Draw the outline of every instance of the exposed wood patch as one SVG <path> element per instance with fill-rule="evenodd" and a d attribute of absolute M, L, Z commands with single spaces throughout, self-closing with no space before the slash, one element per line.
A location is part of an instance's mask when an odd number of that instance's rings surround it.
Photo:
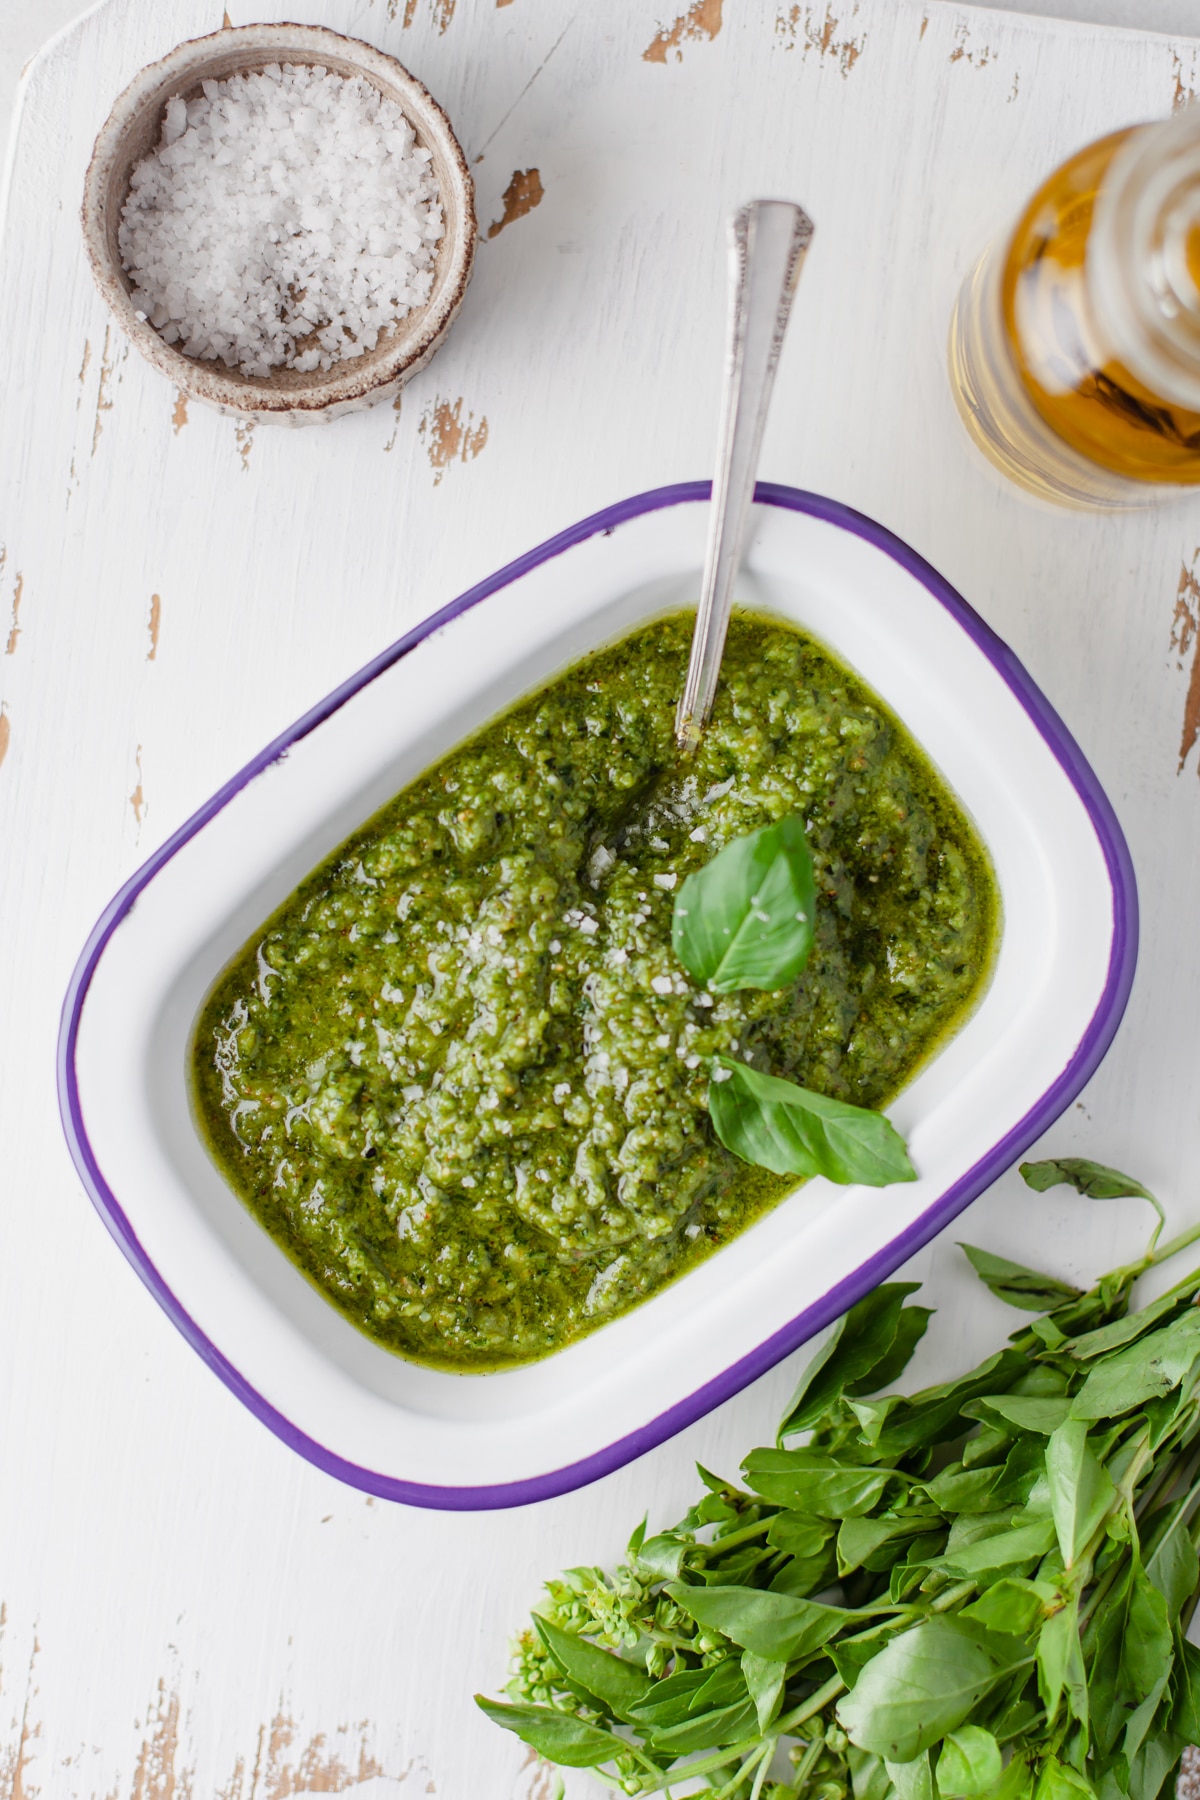
<path fill-rule="evenodd" d="M 31 1703 L 37 1691 L 33 1681 L 33 1673 L 40 1646 L 35 1636 L 28 1666 L 20 1729 L 16 1745 L 9 1747 L 0 1757 L 0 1791 L 7 1800 L 36 1800 L 40 1790 L 27 1781 L 32 1743 L 41 1733 L 41 1724 L 31 1722 Z M 5 719 L 0 709 L 0 762 L 7 746 L 7 737 L 3 730 Z"/>
<path fill-rule="evenodd" d="M 112 410 L 113 403 L 111 385 L 118 359 L 111 352 L 112 327 L 106 326 L 102 351 L 94 421 L 92 444 L 92 453 L 94 457 L 103 428 L 103 414 Z"/>
<path fill-rule="evenodd" d="M 225 9 L 223 17 L 223 29 L 232 29 L 233 27 L 231 18 L 227 9 Z"/>
<path fill-rule="evenodd" d="M 77 379 L 80 387 L 80 392 L 77 398 L 77 412 L 81 406 L 87 373 L 89 368 L 92 354 L 90 339 L 85 339 L 85 343 L 80 368 Z"/>
<path fill-rule="evenodd" d="M 1194 51 L 1191 58 L 1190 67 L 1186 73 L 1183 60 L 1179 53 L 1173 49 L 1171 54 L 1174 67 L 1174 83 L 1172 99 L 1172 111 L 1178 112 L 1198 98 L 1195 82 L 1197 78 L 1197 59 Z"/>
<path fill-rule="evenodd" d="M 785 47 L 790 50 L 800 45 L 805 56 L 814 49 L 821 58 L 832 58 L 837 64 L 843 77 L 848 76 L 862 53 L 866 40 L 865 31 L 856 36 L 842 26 L 859 14 L 857 0 L 852 0 L 848 19 L 843 6 L 836 15 L 831 4 L 826 4 L 824 12 L 817 6 L 795 3 L 776 17 L 776 32 L 785 42 Z"/>
<path fill-rule="evenodd" d="M 172 415 L 172 419 L 175 436 L 188 424 L 188 400 L 184 391 L 178 389 Z"/>
<path fill-rule="evenodd" d="M 135 788 L 129 797 L 129 802 L 135 814 L 135 818 L 139 829 L 147 810 L 144 792 L 142 766 L 142 747 L 140 743 L 137 747 L 135 758 L 137 773 L 137 780 Z M 143 1800 L 139 1794 L 136 1800 Z"/>
<path fill-rule="evenodd" d="M 1199 547 L 1193 554 L 1191 567 L 1182 563 L 1175 603 L 1171 634 L 1171 649 L 1176 652 L 1178 668 L 1182 670 L 1190 652 L 1191 658 L 1188 686 L 1185 698 L 1177 771 L 1182 773 L 1189 755 L 1200 737 L 1200 577 L 1197 573 L 1197 565 L 1200 555 Z"/>
<path fill-rule="evenodd" d="M 235 430 L 235 442 L 241 461 L 243 471 L 248 472 L 249 462 L 254 440 L 255 423 L 252 419 L 236 423 Z"/>
<path fill-rule="evenodd" d="M 398 421 L 402 405 L 403 387 L 397 393 L 392 403 L 392 410 L 396 420 L 389 438 L 384 447 L 385 454 L 391 452 L 397 440 L 398 432 Z"/>
<path fill-rule="evenodd" d="M 544 196 L 544 190 L 538 168 L 523 171 L 515 171 L 502 197 L 503 211 L 501 218 L 490 225 L 487 235 L 489 240 L 494 238 L 511 223 L 526 215 L 539 205 Z"/>
<path fill-rule="evenodd" d="M 721 29 L 723 0 L 694 0 L 694 4 L 668 26 L 662 27 L 643 55 L 643 60 L 666 64 L 669 52 L 673 52 L 677 61 L 682 60 L 684 43 L 715 39 Z"/>
<path fill-rule="evenodd" d="M 150 646 L 146 658 L 147 662 L 156 660 L 161 622 L 161 596 L 157 593 L 153 593 L 151 597 L 149 619 L 149 632 Z"/>
<path fill-rule="evenodd" d="M 9 749 L 11 737 L 11 729 L 7 707 L 0 702 L 0 765 L 2 765 Z M 2 1779 L 2 1770 L 0 1770 L 0 1779 Z"/>
<path fill-rule="evenodd" d="M 430 14 L 439 34 L 444 34 L 454 15 L 456 0 L 428 0 Z M 415 21 L 418 9 L 418 0 L 404 0 L 402 21 L 402 29 L 409 29 Z M 390 21 L 395 21 L 401 12 L 401 0 L 387 0 L 386 15 Z"/>
<path fill-rule="evenodd" d="M 19 622 L 20 609 L 23 595 L 24 575 L 19 572 L 15 575 L 11 610 L 10 627 L 6 643 L 6 655 L 11 656 L 15 653 L 22 628 Z M 0 569 L 3 565 L 0 560 Z"/>
<path fill-rule="evenodd" d="M 498 8 L 504 7 L 508 5 L 512 4 L 512 0 L 496 0 L 496 4 Z"/>
<path fill-rule="evenodd" d="M 971 34 L 969 25 L 963 21 L 955 29 L 955 46 L 948 57 L 951 63 L 967 62 L 975 68 L 982 69 L 995 59 L 993 51 L 986 45 L 978 49 L 971 48 Z"/>
<path fill-rule="evenodd" d="M 456 460 L 465 463 L 476 458 L 486 444 L 488 435 L 488 420 L 482 416 L 477 424 L 471 412 L 463 420 L 463 401 L 461 397 L 454 402 L 436 400 L 426 408 L 418 428 L 434 471 L 434 486 L 440 483 L 447 468 Z"/>
<path fill-rule="evenodd" d="M 919 32 L 919 41 L 924 39 L 929 25 L 929 14 L 924 14 L 921 21 Z"/>

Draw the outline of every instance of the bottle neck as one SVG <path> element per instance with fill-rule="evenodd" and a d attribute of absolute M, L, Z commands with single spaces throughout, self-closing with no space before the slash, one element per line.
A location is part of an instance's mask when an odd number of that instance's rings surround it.
<path fill-rule="evenodd" d="M 1145 388 L 1169 404 L 1200 412 L 1200 104 L 1195 104 L 1168 121 L 1135 129 L 1114 158 L 1098 193 L 1087 250 L 1086 281 L 1092 311 L 1102 338 L 1117 360 Z"/>

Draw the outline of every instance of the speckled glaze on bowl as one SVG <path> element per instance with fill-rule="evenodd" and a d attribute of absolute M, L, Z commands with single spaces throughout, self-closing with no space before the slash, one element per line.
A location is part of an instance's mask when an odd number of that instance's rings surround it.
<path fill-rule="evenodd" d="M 225 29 L 185 43 L 139 73 L 120 96 L 99 135 L 85 179 L 82 219 L 85 247 L 99 289 L 121 327 L 148 361 L 188 396 L 251 420 L 295 425 L 330 419 L 392 397 L 432 357 L 460 309 L 472 269 L 477 233 L 472 181 L 465 157 L 443 109 L 399 62 L 368 44 L 319 27 L 279 23 Z M 363 76 L 403 110 L 420 144 L 430 152 L 445 219 L 445 232 L 437 253 L 431 296 L 360 358 L 308 373 L 282 368 L 265 377 L 248 377 L 218 361 L 201 361 L 166 343 L 149 322 L 137 318 L 116 238 L 133 168 L 158 144 L 166 101 L 176 95 L 195 96 L 202 82 L 257 70 L 275 61 L 319 65 L 341 76 Z"/>

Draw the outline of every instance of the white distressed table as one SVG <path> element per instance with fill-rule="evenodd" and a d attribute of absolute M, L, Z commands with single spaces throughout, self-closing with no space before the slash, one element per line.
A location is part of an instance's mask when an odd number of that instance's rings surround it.
<path fill-rule="evenodd" d="M 1200 501 L 1121 521 L 1054 514 L 1007 488 L 969 452 L 944 381 L 943 343 L 955 286 L 982 245 L 1057 158 L 1091 136 L 1169 107 L 1200 84 L 1200 46 L 919 0 L 724 0 L 700 0 L 676 20 L 669 0 L 288 0 L 291 16 L 367 36 L 402 57 L 447 105 L 474 162 L 484 230 L 501 222 L 515 173 L 541 202 L 484 240 L 466 308 L 443 352 L 391 408 L 305 432 L 252 432 L 178 401 L 110 328 L 82 262 L 75 216 L 88 147 L 115 93 L 141 64 L 222 21 L 222 0 L 107 0 L 36 62 L 25 90 L 0 267 L 0 1429 L 0 1794 L 7 1800 L 262 1800 L 351 1790 L 358 1800 L 427 1793 L 453 1800 L 545 1800 L 547 1777 L 472 1708 L 470 1692 L 502 1681 L 506 1640 L 546 1575 L 569 1563 L 614 1558 L 637 1517 L 674 1518 L 693 1493 L 692 1459 L 728 1471 L 771 1428 L 796 1369 L 786 1366 L 670 1444 L 589 1490 L 519 1513 L 450 1517 L 371 1502 L 298 1461 L 242 1410 L 179 1339 L 112 1246 L 69 1167 L 55 1115 L 53 1053 L 59 996 L 86 932 L 108 895 L 163 836 L 271 735 L 420 615 L 561 526 L 624 494 L 709 471 L 724 307 L 722 215 L 755 190 L 796 195 L 819 222 L 766 438 L 764 476 L 827 491 L 875 515 L 926 554 L 1013 644 L 1077 733 L 1123 816 L 1141 879 L 1145 921 L 1140 974 L 1125 1025 L 1103 1070 L 1047 1143 L 1124 1164 L 1160 1189 L 1175 1223 L 1200 1209 L 1196 1028 L 1200 998 L 1200 627 Z M 976 1205 L 961 1235 L 1076 1277 L 1133 1252 L 1145 1227 L 1135 1208 L 1029 1197 L 1012 1175 Z M 1013 1321 L 972 1283 L 949 1236 L 915 1262 L 941 1313 L 913 1371 L 921 1379 L 985 1348 Z M 230 0 L 234 24 L 272 12 Z"/>

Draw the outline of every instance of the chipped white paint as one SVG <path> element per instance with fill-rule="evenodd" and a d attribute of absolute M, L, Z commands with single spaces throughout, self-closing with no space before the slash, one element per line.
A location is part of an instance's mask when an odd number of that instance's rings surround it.
<path fill-rule="evenodd" d="M 420 615 L 559 527 L 624 494 L 709 470 L 723 326 L 723 213 L 756 190 L 796 195 L 819 223 L 763 454 L 765 476 L 830 492 L 876 515 L 927 554 L 1022 654 L 1096 761 L 1129 830 L 1146 904 L 1142 970 L 1126 1026 L 1107 1065 L 1051 1142 L 1132 1165 L 1162 1190 L 1176 1219 L 1196 1215 L 1200 1122 L 1192 1069 L 1200 987 L 1200 790 L 1194 741 L 1178 772 L 1197 643 L 1200 503 L 1128 521 L 1055 516 L 1006 488 L 969 454 L 945 384 L 942 347 L 955 286 L 983 244 L 1057 158 L 1100 131 L 1170 108 L 1200 69 L 1193 43 L 1108 33 L 931 0 L 707 1 L 288 0 L 290 16 L 362 34 L 402 57 L 446 104 L 475 162 L 481 220 L 501 220 L 514 176 L 538 170 L 541 200 L 480 248 L 477 275 L 452 338 L 402 402 L 310 433 L 251 433 L 179 400 L 114 334 L 84 270 L 75 217 L 89 143 L 116 91 L 142 63 L 223 20 L 223 0 L 107 0 L 31 70 L 0 266 L 0 763 L 0 1182 L 4 1244 L 0 1275 L 0 1799 L 277 1800 L 306 1793 L 545 1800 L 543 1774 L 472 1709 L 469 1694 L 502 1678 L 506 1639 L 545 1572 L 614 1553 L 637 1516 L 675 1517 L 691 1495 L 691 1458 L 728 1471 L 775 1418 L 794 1371 L 784 1368 L 678 1440 L 592 1490 L 514 1515 L 448 1517 L 374 1504 L 303 1465 L 254 1422 L 189 1352 L 122 1262 L 84 1199 L 61 1146 L 51 1078 L 59 996 L 98 908 L 151 848 L 267 738 Z M 1129 1210 L 1028 1199 L 1012 1177 L 977 1206 L 960 1234 L 1020 1255 L 1078 1275 L 1133 1247 L 1142 1226 Z M 917 1260 L 943 1316 L 921 1351 L 920 1375 L 984 1345 L 1009 1322 L 970 1286 L 949 1237 Z M 235 24 L 279 9 L 230 0 Z"/>

